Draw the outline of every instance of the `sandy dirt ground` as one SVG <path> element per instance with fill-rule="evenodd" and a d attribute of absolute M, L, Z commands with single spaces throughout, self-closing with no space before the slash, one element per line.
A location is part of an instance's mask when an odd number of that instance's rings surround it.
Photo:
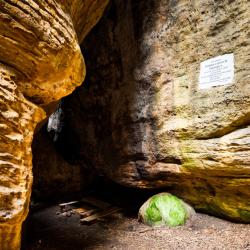
<path fill-rule="evenodd" d="M 155 250 L 159 249 L 170 250 L 200 250 L 213 250 L 250 250 L 250 225 L 234 223 L 203 214 L 198 213 L 195 220 L 189 222 L 184 226 L 173 228 L 159 228 L 153 229 L 138 222 L 135 215 L 129 215 L 120 214 L 114 215 L 107 220 L 99 222 L 90 226 L 84 226 L 79 224 L 79 218 L 76 214 L 70 217 L 65 217 L 61 215 L 57 215 L 58 210 L 58 206 L 51 206 L 36 212 L 29 216 L 24 228 L 23 243 L 22 250 L 98 250 L 120 249 L 123 250 Z"/>

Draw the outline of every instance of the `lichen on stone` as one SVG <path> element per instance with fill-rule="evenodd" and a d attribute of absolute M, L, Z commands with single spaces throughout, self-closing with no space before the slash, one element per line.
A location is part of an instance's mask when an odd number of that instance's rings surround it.
<path fill-rule="evenodd" d="M 141 208 L 139 212 L 139 218 L 146 224 L 152 226 L 163 226 L 163 225 L 172 227 L 179 226 L 185 224 L 186 220 L 191 217 L 192 214 L 194 214 L 194 210 L 180 199 L 173 195 L 168 193 L 161 193 L 156 195 L 155 195 L 145 202 Z"/>

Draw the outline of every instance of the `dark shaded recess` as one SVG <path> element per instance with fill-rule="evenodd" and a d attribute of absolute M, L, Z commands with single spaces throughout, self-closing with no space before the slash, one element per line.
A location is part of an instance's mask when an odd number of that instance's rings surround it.
<path fill-rule="evenodd" d="M 63 158 L 61 153 L 54 144 L 53 140 L 50 135 L 47 131 L 47 123 L 35 134 L 32 145 L 33 159 L 33 175 L 32 200 L 34 202 L 43 200 L 45 201 L 52 200 L 56 200 L 61 197 L 73 195 L 80 192 L 81 186 L 81 177 L 78 175 L 84 173 L 80 169 L 79 163 L 74 162 L 74 164 L 68 162 Z M 85 179 L 85 183 L 89 182 L 90 177 Z"/>
<path fill-rule="evenodd" d="M 63 99 L 63 103 L 62 107 L 65 114 L 65 125 L 58 141 L 58 149 L 67 156 L 67 160 L 72 159 L 79 160 L 92 169 L 98 164 L 98 158 L 109 157 L 109 161 L 118 162 L 119 160 L 118 154 L 115 151 L 111 137 L 112 131 L 112 127 L 110 119 L 111 109 L 111 98 L 107 92 L 108 88 L 112 89 L 110 81 L 110 76 L 117 77 L 117 88 L 119 88 L 119 81 L 123 78 L 121 66 L 121 57 L 119 49 L 112 42 L 113 37 L 108 35 L 112 33 L 117 21 L 116 5 L 110 4 L 100 23 L 105 19 L 105 23 L 107 23 L 107 30 L 100 24 L 93 29 L 86 40 L 87 40 L 82 46 L 82 50 L 85 58 L 87 70 L 87 74 L 83 85 L 76 89 L 73 94 Z M 75 150 L 67 150 L 72 143 Z M 73 138 L 71 134 L 77 139 L 77 143 L 72 142 Z M 100 38 L 95 35 L 100 33 Z M 105 30 L 108 32 L 103 32 Z"/>
<path fill-rule="evenodd" d="M 156 123 L 151 113 L 155 92 L 150 81 L 146 80 L 137 81 L 134 76 L 134 69 L 142 67 L 152 48 L 140 46 L 143 39 L 143 34 L 153 26 L 154 19 L 152 13 L 159 8 L 159 1 L 127 1 L 115 0 L 110 3 L 105 14 L 97 25 L 90 33 L 81 47 L 86 62 L 87 74 L 84 84 L 75 90 L 73 94 L 63 99 L 62 107 L 65 114 L 66 124 L 56 146 L 68 161 L 78 160 L 91 169 L 96 169 L 98 175 L 105 175 L 110 178 L 120 165 L 126 164 L 130 161 L 142 160 L 147 161 L 156 161 L 157 153 L 157 143 L 155 137 Z M 149 138 L 152 152 L 146 152 L 143 148 L 143 140 L 147 127 L 150 127 Z M 140 109 L 149 104 L 149 108 L 146 117 L 139 117 Z M 76 143 L 71 141 L 75 139 Z"/>
<path fill-rule="evenodd" d="M 79 137 L 74 129 L 71 128 L 69 120 L 73 118 L 71 117 L 74 116 L 74 110 L 69 109 L 67 113 L 64 113 L 62 128 L 57 140 L 53 142 L 54 145 L 56 149 L 61 155 L 64 159 L 64 160 L 73 165 L 81 163 L 80 162 L 80 151 L 79 153 L 80 145 L 80 141 Z"/>
<path fill-rule="evenodd" d="M 87 188 L 83 185 L 82 191 L 87 192 L 98 187 L 102 189 L 99 184 L 100 178 L 110 178 L 115 181 L 112 175 L 116 172 L 118 167 L 131 161 L 141 161 L 149 162 L 163 161 L 158 154 L 158 147 L 155 135 L 156 125 L 152 113 L 155 92 L 150 81 L 145 79 L 137 81 L 134 76 L 134 70 L 141 67 L 145 60 L 150 54 L 150 47 L 146 48 L 141 45 L 144 33 L 154 27 L 152 12 L 158 14 L 160 2 L 155 0 L 145 1 L 132 1 L 112 0 L 100 21 L 90 33 L 81 47 L 86 62 L 87 74 L 83 85 L 79 87 L 69 96 L 62 99 L 61 106 L 64 113 L 63 126 L 56 142 L 52 142 L 47 133 L 45 124 L 42 132 L 53 145 L 55 151 L 63 160 L 74 168 L 80 166 L 82 183 L 91 176 L 92 185 Z M 146 167 L 143 163 L 139 168 L 133 170 L 135 178 L 142 180 L 148 176 Z M 151 152 L 145 152 L 143 145 L 143 139 L 147 128 L 151 128 L 148 139 L 151 146 Z M 145 117 L 138 117 L 141 109 L 149 103 L 149 108 Z M 36 187 L 36 181 L 39 177 L 40 172 L 39 168 L 34 168 L 34 187 Z M 176 159 L 164 159 L 168 162 L 176 162 Z M 155 178 L 161 178 L 161 173 L 154 175 Z M 115 119 L 111 117 L 117 108 Z M 50 169 L 47 169 L 47 174 L 50 175 Z M 151 182 L 153 188 L 154 177 Z M 55 186 L 62 187 L 54 182 Z M 43 153 L 39 150 L 36 154 Z M 42 167 L 47 168 L 46 163 Z M 166 16 L 168 11 L 166 7 Z"/>

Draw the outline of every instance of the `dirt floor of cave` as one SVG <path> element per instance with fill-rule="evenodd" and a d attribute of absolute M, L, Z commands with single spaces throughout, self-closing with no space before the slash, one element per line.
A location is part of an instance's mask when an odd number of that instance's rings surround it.
<path fill-rule="evenodd" d="M 234 250 L 239 249 L 250 250 L 250 225 L 238 224 L 226 221 L 210 216 L 202 214 L 197 214 L 195 221 L 189 222 L 185 226 L 173 228 L 161 228 L 153 229 L 142 224 L 137 221 L 136 216 L 118 214 L 106 220 L 90 226 L 84 226 L 80 225 L 78 216 L 64 217 L 61 215 L 57 215 L 58 210 L 58 206 L 52 206 L 42 209 L 30 215 L 26 223 L 22 250 L 81 250 L 100 249 L 104 250 L 112 249 L 147 250 L 160 249 L 169 250 L 176 249 L 180 250 L 185 249 L 193 250 L 204 249 L 217 249 Z"/>

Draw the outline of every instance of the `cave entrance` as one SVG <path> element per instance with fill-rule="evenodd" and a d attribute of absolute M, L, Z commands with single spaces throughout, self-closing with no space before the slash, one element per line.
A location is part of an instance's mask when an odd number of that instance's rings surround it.
<path fill-rule="evenodd" d="M 103 176 L 97 175 L 94 176 L 87 187 L 85 183 L 83 190 L 79 182 L 76 186 L 76 193 L 70 184 L 70 192 L 65 187 L 65 195 L 57 191 L 61 185 L 59 181 L 55 182 L 50 172 L 55 170 L 48 169 L 44 172 L 48 175 L 38 177 L 40 181 L 47 176 L 51 180 L 47 180 L 48 186 L 43 192 L 39 190 L 41 183 L 38 185 L 36 178 L 39 172 L 34 171 L 34 186 L 30 213 L 24 225 L 23 236 L 22 249 L 26 250 L 41 249 L 58 249 L 62 250 L 75 249 L 112 249 L 117 243 L 113 236 L 121 230 L 125 232 L 133 232 L 137 230 L 140 232 L 147 230 L 143 225 L 137 221 L 137 216 L 139 208 L 145 201 L 149 197 L 157 191 L 143 190 L 139 190 L 132 188 L 128 188 L 115 183 Z M 73 208 L 86 212 L 91 212 L 88 216 L 111 209 L 120 208 L 104 217 L 99 217 L 91 223 L 80 223 L 81 217 Z M 68 204 L 73 201 L 81 202 L 80 206 L 73 204 Z M 93 206 L 93 199 L 95 204 L 98 200 L 97 206 Z M 105 205 L 109 206 L 104 208 L 97 207 Z M 89 203 L 89 197 L 93 198 Z M 86 198 L 88 202 L 82 202 Z M 67 203 L 64 207 L 61 203 Z M 123 238 L 129 243 L 129 239 Z M 81 179 L 85 176 L 81 174 Z"/>
<path fill-rule="evenodd" d="M 24 225 L 22 247 L 23 250 L 44 249 L 55 246 L 55 249 L 91 249 L 97 245 L 110 244 L 107 240 L 107 230 L 119 230 L 119 226 L 123 225 L 127 231 L 133 231 L 135 227 L 142 226 L 137 221 L 137 216 L 140 206 L 151 196 L 160 190 L 143 190 L 122 186 L 112 181 L 99 172 L 87 161 L 81 148 L 81 143 L 72 128 L 67 116 L 63 111 L 67 100 L 62 100 L 57 106 L 56 110 L 34 137 L 32 148 L 33 152 L 33 172 L 34 178 L 30 209 L 30 213 Z M 107 211 L 112 211 L 106 216 L 101 216 L 89 223 L 80 223 L 82 216 L 74 211 L 83 212 L 84 208 L 86 213 L 84 218 Z M 93 206 L 93 199 L 103 206 L 108 205 L 102 208 L 94 205 Z M 76 200 L 78 204 L 70 203 Z M 62 203 L 68 203 L 63 207 Z M 88 199 L 88 202 L 81 201 Z M 90 197 L 92 202 L 89 202 Z"/>

